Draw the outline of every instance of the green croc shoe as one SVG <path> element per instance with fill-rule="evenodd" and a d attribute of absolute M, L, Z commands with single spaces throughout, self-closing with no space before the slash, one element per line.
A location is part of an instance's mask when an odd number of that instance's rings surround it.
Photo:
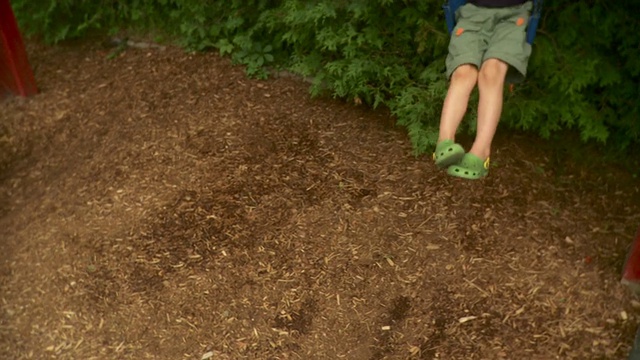
<path fill-rule="evenodd" d="M 436 165 L 440 168 L 445 168 L 460 162 L 465 154 L 464 148 L 460 145 L 456 143 L 452 140 L 443 140 L 437 144 L 433 157 Z"/>
<path fill-rule="evenodd" d="M 473 180 L 482 178 L 488 175 L 489 166 L 490 162 L 489 158 L 483 161 L 483 160 L 473 154 L 467 153 L 457 165 L 453 165 L 448 168 L 447 173 L 452 176 Z"/>

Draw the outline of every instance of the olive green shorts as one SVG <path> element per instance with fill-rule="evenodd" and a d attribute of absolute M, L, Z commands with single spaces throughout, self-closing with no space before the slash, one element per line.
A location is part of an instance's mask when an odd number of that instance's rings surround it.
<path fill-rule="evenodd" d="M 526 75 L 528 61 L 531 53 L 531 46 L 526 41 L 526 30 L 532 6 L 530 1 L 521 5 L 503 8 L 493 8 L 479 7 L 469 3 L 460 7 L 456 13 L 457 24 L 453 31 L 449 45 L 449 53 L 446 60 L 447 77 L 450 78 L 455 69 L 464 64 L 471 64 L 479 68 L 486 59 L 495 58 L 507 63 L 510 67 L 507 77 L 507 81 L 512 82 L 522 81 Z"/>

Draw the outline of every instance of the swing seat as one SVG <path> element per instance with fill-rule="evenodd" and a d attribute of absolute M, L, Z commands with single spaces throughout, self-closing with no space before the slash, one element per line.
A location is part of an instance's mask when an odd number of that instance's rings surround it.
<path fill-rule="evenodd" d="M 536 34 L 541 13 L 543 0 L 533 0 L 533 10 L 528 22 L 526 38 L 529 44 L 533 44 Z M 459 7 L 466 4 L 466 0 L 448 0 L 443 6 L 445 21 L 450 35 L 453 32 L 456 24 L 456 12 Z"/>

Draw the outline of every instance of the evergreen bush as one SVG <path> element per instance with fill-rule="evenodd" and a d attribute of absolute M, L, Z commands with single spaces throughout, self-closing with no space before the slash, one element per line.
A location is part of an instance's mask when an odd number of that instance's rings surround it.
<path fill-rule="evenodd" d="M 406 129 L 417 153 L 428 152 L 436 139 L 441 105 L 447 89 L 444 67 L 448 38 L 441 8 L 443 0 L 314 0 L 248 1 L 142 0 L 12 0 L 12 6 L 26 35 L 38 36 L 51 43 L 82 37 L 94 32 L 114 34 L 123 31 L 163 33 L 189 50 L 206 51 L 215 50 L 246 66 L 249 76 L 267 77 L 270 69 L 286 69 L 314 80 L 310 90 L 313 95 L 328 93 L 336 97 L 370 105 L 388 107 Z M 547 137 L 561 130 L 576 131 L 584 141 L 592 140 L 622 151 L 640 142 L 639 100 L 640 74 L 640 23 L 634 18 L 640 9 L 640 2 L 629 0 L 610 1 L 604 0 L 547 0 L 530 64 L 528 80 L 507 94 L 502 123 L 510 127 L 530 131 Z M 473 104 L 468 118 L 473 119 Z"/>

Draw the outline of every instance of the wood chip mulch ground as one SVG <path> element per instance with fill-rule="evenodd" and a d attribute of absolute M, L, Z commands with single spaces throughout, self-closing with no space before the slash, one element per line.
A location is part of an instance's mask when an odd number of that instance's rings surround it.
<path fill-rule="evenodd" d="M 495 164 L 488 178 L 477 183 L 451 178 L 434 167 L 428 156 L 415 157 L 405 134 L 387 113 L 331 99 L 309 99 L 308 84 L 291 77 L 276 77 L 265 81 L 246 79 L 243 69 L 214 54 L 189 54 L 174 48 L 130 49 L 113 58 L 101 44 L 80 44 L 52 47 L 29 43 L 29 54 L 42 93 L 30 99 L 10 98 L 0 105 L 0 359 L 621 359 L 627 354 L 640 319 L 640 305 L 619 282 L 625 253 L 640 222 L 640 182 L 623 169 L 576 162 L 552 143 L 500 129 L 493 157 Z"/>

